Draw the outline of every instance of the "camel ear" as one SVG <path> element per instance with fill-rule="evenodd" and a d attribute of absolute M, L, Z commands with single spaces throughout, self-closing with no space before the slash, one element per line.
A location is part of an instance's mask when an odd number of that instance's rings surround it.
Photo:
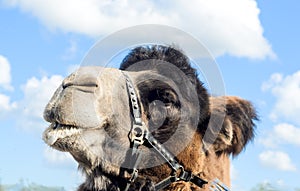
<path fill-rule="evenodd" d="M 216 153 L 226 153 L 234 155 L 234 156 L 239 154 L 250 140 L 254 139 L 254 130 L 255 126 L 254 121 L 258 119 L 257 114 L 252 104 L 248 101 L 237 97 L 231 96 L 225 96 L 221 97 L 210 97 L 210 118 L 206 129 L 207 135 L 204 135 L 204 143 L 211 142 Z"/>

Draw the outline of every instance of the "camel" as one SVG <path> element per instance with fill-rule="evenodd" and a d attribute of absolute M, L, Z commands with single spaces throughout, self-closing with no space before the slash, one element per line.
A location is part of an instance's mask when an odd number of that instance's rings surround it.
<path fill-rule="evenodd" d="M 120 68 L 106 68 L 98 66 L 83 66 L 66 78 L 58 88 L 44 110 L 44 119 L 52 124 L 43 132 L 43 139 L 49 146 L 60 151 L 69 152 L 78 163 L 79 167 L 86 176 L 86 181 L 79 186 L 78 191 L 128 190 L 203 191 L 212 187 L 216 190 L 227 190 L 224 185 L 230 188 L 230 156 L 237 156 L 254 137 L 255 133 L 255 121 L 259 119 L 252 103 L 237 96 L 222 96 L 218 97 L 210 96 L 203 83 L 198 79 L 196 70 L 191 66 L 189 58 L 180 50 L 170 46 L 158 45 L 138 46 L 131 50 L 121 63 Z M 209 185 L 216 177 L 220 183 Z"/>

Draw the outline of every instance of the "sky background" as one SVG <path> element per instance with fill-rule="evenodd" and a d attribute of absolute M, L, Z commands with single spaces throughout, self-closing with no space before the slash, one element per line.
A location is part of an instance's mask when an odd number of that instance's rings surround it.
<path fill-rule="evenodd" d="M 64 78 L 79 65 L 87 52 L 97 41 L 118 30 L 139 24 L 163 24 L 175 27 L 192 35 L 204 43 L 214 56 L 222 74 L 226 89 L 226 94 L 239 96 L 252 101 L 256 107 L 261 119 L 257 124 L 256 138 L 239 156 L 233 159 L 231 170 L 233 191 L 248 191 L 258 183 L 271 183 L 285 190 L 293 190 L 299 188 L 300 176 L 300 52 L 300 1 L 296 0 L 279 1 L 263 0 L 256 1 L 252 0 L 197 0 L 157 1 L 143 0 L 138 1 L 130 0 L 102 1 L 88 0 L 54 0 L 50 1 L 26 0 L 0 0 L 0 132 L 0 184 L 13 184 L 21 179 L 50 186 L 63 186 L 69 190 L 74 190 L 83 179 L 77 169 L 76 164 L 69 155 L 54 151 L 46 146 L 41 138 L 43 130 L 49 125 L 42 118 L 43 109 L 54 91 Z"/>

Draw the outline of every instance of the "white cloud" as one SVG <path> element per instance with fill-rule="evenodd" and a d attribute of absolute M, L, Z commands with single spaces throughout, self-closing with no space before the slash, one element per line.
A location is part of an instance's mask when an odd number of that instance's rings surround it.
<path fill-rule="evenodd" d="M 264 137 L 260 139 L 260 142 L 265 146 L 269 148 L 275 148 L 280 144 L 290 144 L 298 146 L 300 146 L 300 138 L 299 140 L 300 134 L 300 128 L 295 127 L 294 125 L 285 123 L 282 123 L 275 126 L 274 126 L 273 130 Z"/>
<path fill-rule="evenodd" d="M 280 140 L 284 142 L 300 146 L 300 138 L 299 140 L 300 134 L 300 128 L 298 128 L 290 124 L 283 123 L 283 124 L 276 125 L 274 128 L 274 133 L 279 139 Z"/>
<path fill-rule="evenodd" d="M 265 82 L 263 82 L 262 87 L 261 86 L 262 91 L 267 91 L 275 86 L 283 80 L 283 75 L 279 73 L 275 73 L 273 74 L 272 74 L 269 80 Z"/>
<path fill-rule="evenodd" d="M 260 10 L 255 0 L 212 0 L 208 1 L 202 0 L 190 0 L 188 3 L 184 0 L 173 1 L 169 0 L 163 1 L 139 0 L 117 0 L 113 1 L 105 0 L 101 1 L 91 0 L 79 1 L 81 0 L 55 0 L 49 1 L 27 0 L 5 0 L 4 2 L 9 6 L 18 7 L 22 10 L 35 16 L 45 25 L 52 30 L 59 30 L 67 32 L 72 32 L 84 34 L 93 37 L 97 37 L 111 33 L 123 28 L 140 24 L 164 24 L 176 27 L 194 35 L 197 38 L 203 41 L 216 57 L 226 53 L 240 57 L 258 58 L 273 57 L 275 56 L 270 45 L 263 35 L 263 28 L 260 22 L 259 17 Z"/>
<path fill-rule="evenodd" d="M 295 74 L 284 76 L 281 74 L 276 73 L 272 75 L 268 81 L 263 83 L 262 88 L 263 91 L 270 91 L 276 99 L 276 102 L 274 107 L 270 115 L 271 118 L 276 121 L 280 118 L 283 118 L 290 121 L 300 124 L 300 120 L 299 116 L 300 110 L 300 100 L 299 102 L 300 94 L 300 71 L 298 71 L 294 73 Z"/>
<path fill-rule="evenodd" d="M 259 156 L 260 161 L 262 165 L 267 167 L 283 171 L 296 171 L 297 169 L 295 165 L 292 162 L 288 154 L 284 152 L 280 151 L 263 151 Z"/>
<path fill-rule="evenodd" d="M 65 152 L 61 152 L 53 149 L 49 147 L 46 147 L 44 151 L 44 156 L 48 164 L 57 166 L 57 165 L 61 166 L 60 165 L 64 166 L 68 165 L 72 165 L 72 166 L 76 165 L 76 163 L 70 154 Z"/>
<path fill-rule="evenodd" d="M 50 77 L 43 77 L 40 79 L 33 77 L 27 81 L 25 85 L 22 86 L 22 91 L 23 89 L 24 96 L 23 100 L 19 101 L 19 111 L 21 112 L 18 121 L 22 127 L 21 128 L 35 130 L 33 129 L 39 130 L 44 129 L 46 124 L 43 119 L 43 111 L 46 105 L 52 96 L 57 87 L 62 83 L 63 77 L 58 75 L 54 75 Z"/>
<path fill-rule="evenodd" d="M 1 55 L 0 56 L 0 91 L 1 89 L 8 90 L 13 90 L 13 88 L 11 85 L 11 71 L 10 64 L 7 58 Z M 11 111 L 17 107 L 17 103 L 15 102 L 11 102 L 10 97 L 4 94 L 1 94 L 0 92 L 0 113 L 1 115 Z"/>
<path fill-rule="evenodd" d="M 11 90 L 14 88 L 11 85 L 11 77 L 10 64 L 7 58 L 1 55 L 0 56 L 0 88 L 4 88 L 6 90 Z"/>
<path fill-rule="evenodd" d="M 6 95 L 2 94 L 0 94 L 0 115 L 3 112 L 7 112 L 11 111 L 16 108 L 17 108 L 17 104 L 16 102 L 12 102 L 10 101 L 10 97 Z"/>

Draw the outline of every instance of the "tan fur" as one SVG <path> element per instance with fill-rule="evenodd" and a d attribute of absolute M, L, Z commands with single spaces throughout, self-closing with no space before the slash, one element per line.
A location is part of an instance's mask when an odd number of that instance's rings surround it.
<path fill-rule="evenodd" d="M 185 168 L 185 170 L 193 172 L 193 174 L 197 175 L 205 180 L 212 180 L 217 178 L 230 187 L 230 159 L 228 154 L 217 155 L 213 150 L 211 150 L 205 153 L 205 152 L 201 150 L 202 146 L 202 142 L 201 141 L 202 137 L 199 133 L 195 133 L 194 137 L 189 144 L 177 157 L 179 161 Z M 173 191 L 177 190 L 190 191 L 209 191 L 208 184 L 204 188 L 200 188 L 192 183 L 188 182 L 181 181 L 172 184 L 168 189 L 165 189 L 165 191 Z M 171 174 L 170 167 L 167 165 L 163 165 L 152 169 L 151 173 L 144 173 L 150 176 L 155 176 L 157 179 L 157 181 L 161 180 L 165 178 Z"/>

